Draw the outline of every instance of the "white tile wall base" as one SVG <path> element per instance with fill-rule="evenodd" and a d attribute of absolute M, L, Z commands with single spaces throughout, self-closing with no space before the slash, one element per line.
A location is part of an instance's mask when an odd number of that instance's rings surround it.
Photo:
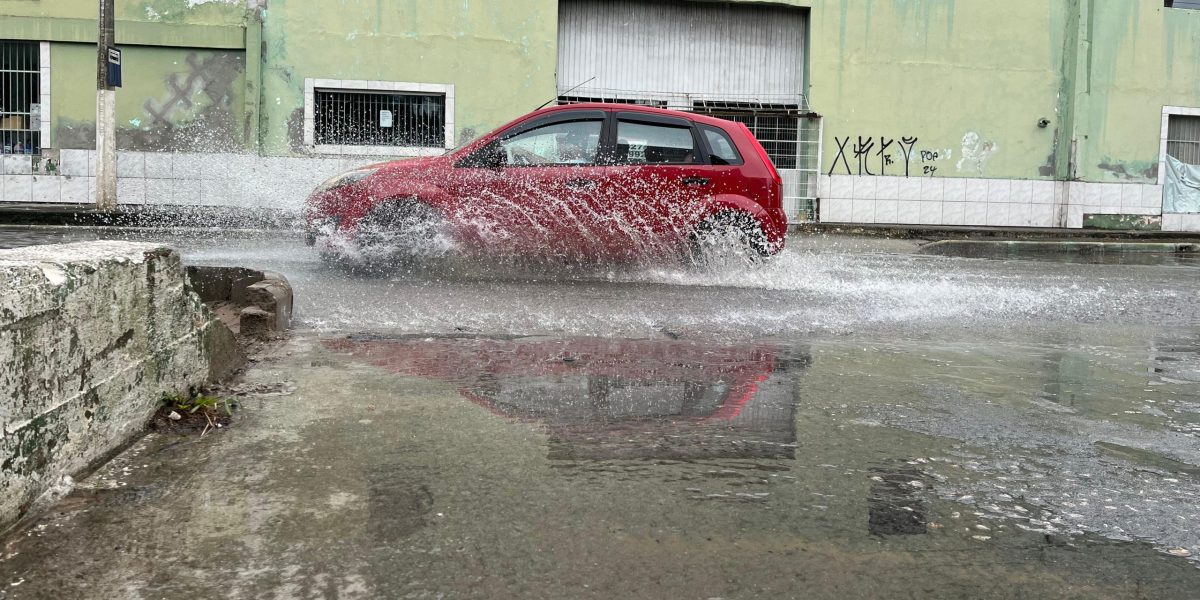
<path fill-rule="evenodd" d="M 822 176 L 819 189 L 828 194 L 819 203 L 820 222 L 1025 227 L 1082 227 L 1084 214 L 1134 214 L 1161 215 L 1162 185 L 944 178 L 834 176 Z M 334 174 L 379 160 L 372 158 L 311 157 L 264 157 L 247 154 L 218 154 L 121 152 L 118 156 L 118 197 L 120 203 L 228 206 L 298 210 L 314 187 Z M 86 203 L 94 199 L 95 151 L 63 149 L 56 174 L 34 173 L 31 156 L 3 156 L 0 162 L 0 201 Z M 1163 216 L 1163 231 L 1200 231 L 1200 214 L 1168 214 Z"/>
<path fill-rule="evenodd" d="M 1163 215 L 1163 222 L 1162 226 L 1164 231 L 1175 231 L 1200 232 L 1200 214 L 1188 213 L 1167 213 Z"/>
<path fill-rule="evenodd" d="M 86 203 L 95 200 L 88 195 L 89 185 L 87 177 L 61 177 L 60 201 L 67 203 Z"/>
<path fill-rule="evenodd" d="M 1161 215 L 1162 186 L 1150 184 L 1128 184 L 1026 180 L 823 175 L 818 187 L 825 195 L 820 199 L 818 220 L 823 222 L 933 225 L 1067 228 L 1082 228 L 1085 214 L 1122 214 Z M 1163 230 L 1188 231 L 1195 220 L 1185 219 L 1164 219 Z"/>
<path fill-rule="evenodd" d="M 26 174 L 7 174 L 3 176 L 3 197 L 5 201 L 16 202 L 30 202 L 32 197 L 32 184 L 33 176 Z"/>
<path fill-rule="evenodd" d="M 118 157 L 118 202 L 124 204 L 157 204 L 229 206 L 299 210 L 308 194 L 322 181 L 342 171 L 379 161 L 379 158 L 301 157 L 263 157 L 245 154 L 154 153 L 144 152 L 119 152 Z M 30 156 L 4 156 L 0 162 L 0 202 L 83 203 L 93 202 L 95 186 L 95 151 L 63 149 L 55 173 L 44 173 L 44 163 L 36 174 Z"/>

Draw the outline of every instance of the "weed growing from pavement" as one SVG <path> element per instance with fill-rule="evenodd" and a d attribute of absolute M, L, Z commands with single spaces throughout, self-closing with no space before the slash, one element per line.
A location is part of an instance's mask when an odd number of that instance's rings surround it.
<path fill-rule="evenodd" d="M 202 429 L 201 438 L 212 429 L 220 428 L 231 420 L 234 409 L 238 408 L 237 401 L 204 394 L 193 395 L 176 392 L 168 393 L 164 392 L 161 397 L 162 406 L 154 421 L 156 428 L 168 430 L 189 430 Z"/>

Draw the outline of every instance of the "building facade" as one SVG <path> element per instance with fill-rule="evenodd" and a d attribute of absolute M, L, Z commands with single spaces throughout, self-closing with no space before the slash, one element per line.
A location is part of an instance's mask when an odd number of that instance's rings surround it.
<path fill-rule="evenodd" d="M 775 2 L 722 2 L 675 0 L 345 0 L 335 3 L 289 0 L 117 0 L 117 45 L 123 50 L 124 85 L 117 92 L 120 203 L 227 205 L 297 209 L 312 186 L 339 170 L 384 158 L 438 154 L 546 103 L 591 100 L 635 102 L 714 114 L 746 123 L 762 141 L 785 177 L 786 206 L 793 220 L 850 223 L 1200 230 L 1200 37 L 1200 3 L 1193 0 L 1014 0 L 1002 3 L 961 0 L 782 0 Z M 0 0 L 0 151 L 4 168 L 0 198 L 9 202 L 90 202 L 94 170 L 97 1 L 93 0 Z"/>

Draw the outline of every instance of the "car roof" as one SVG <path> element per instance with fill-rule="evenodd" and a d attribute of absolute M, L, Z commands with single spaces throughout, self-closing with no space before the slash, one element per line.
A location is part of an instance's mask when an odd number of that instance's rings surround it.
<path fill-rule="evenodd" d="M 653 107 L 634 104 L 589 102 L 558 105 L 540 109 L 537 113 L 543 113 L 578 110 L 596 110 L 630 112 L 637 112 L 682 118 L 701 123 L 727 125 L 734 122 L 729 120 L 691 112 Z"/>

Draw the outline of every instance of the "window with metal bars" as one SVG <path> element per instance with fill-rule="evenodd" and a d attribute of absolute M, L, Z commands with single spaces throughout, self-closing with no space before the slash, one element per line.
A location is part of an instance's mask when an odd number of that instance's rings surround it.
<path fill-rule="evenodd" d="M 428 94 L 346 90 L 329 90 L 315 89 L 314 94 L 314 141 L 319 145 L 385 146 L 443 148 L 446 144 L 446 96 L 441 94 Z"/>
<path fill-rule="evenodd" d="M 41 152 L 40 116 L 42 108 L 39 103 L 40 93 L 40 48 L 37 42 L 0 41 L 0 154 L 36 154 Z"/>
<path fill-rule="evenodd" d="M 1200 116 L 1170 115 L 1168 123 L 1167 150 L 1168 155 L 1182 162 L 1193 165 L 1200 165 Z"/>

